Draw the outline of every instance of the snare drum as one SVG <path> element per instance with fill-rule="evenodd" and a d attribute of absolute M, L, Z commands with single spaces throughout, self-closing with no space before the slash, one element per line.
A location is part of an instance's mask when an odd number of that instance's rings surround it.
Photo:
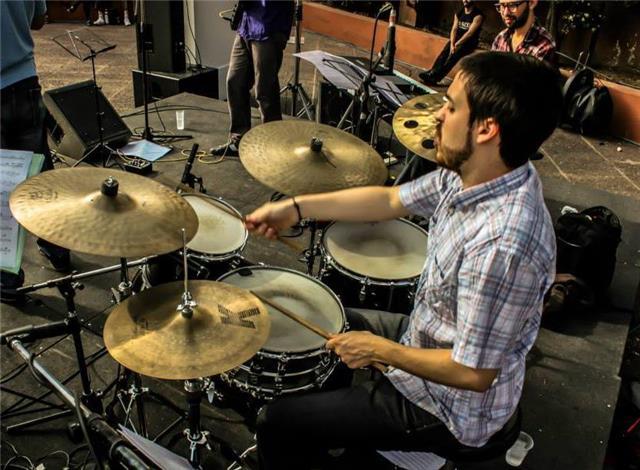
<path fill-rule="evenodd" d="M 248 393 L 253 397 L 262 400 L 270 400 L 280 395 L 321 388 L 338 363 L 335 356 L 325 349 L 325 339 L 305 328 L 278 311 L 267 305 L 271 320 L 270 336 L 263 348 L 248 362 L 233 370 L 221 375 L 222 380 L 235 388 Z M 218 280 L 255 292 L 292 311 L 329 332 L 343 332 L 346 324 L 344 310 L 339 300 L 333 292 L 316 279 L 296 271 L 277 267 L 253 266 L 238 269 L 224 275 Z"/>
<path fill-rule="evenodd" d="M 405 219 L 396 219 L 388 221 L 372 223 L 357 223 L 337 222 L 330 225 L 323 231 L 321 247 L 322 257 L 319 275 L 321 280 L 331 288 L 340 298 L 345 306 L 369 308 L 409 314 L 413 307 L 413 298 L 418 280 L 423 268 L 426 258 L 428 236 L 426 231 Z"/>

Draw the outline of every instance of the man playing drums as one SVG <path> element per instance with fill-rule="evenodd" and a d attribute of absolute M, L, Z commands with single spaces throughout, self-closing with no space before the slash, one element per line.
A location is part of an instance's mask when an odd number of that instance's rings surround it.
<path fill-rule="evenodd" d="M 246 217 L 247 229 L 272 239 L 303 217 L 321 220 L 364 221 L 387 220 L 414 214 L 430 218 L 427 257 L 417 290 L 411 316 L 371 311 L 351 311 L 347 317 L 352 331 L 333 336 L 326 344 L 351 370 L 382 362 L 390 369 L 363 382 L 334 390 L 282 398 L 265 406 L 258 417 L 257 438 L 261 469 L 308 468 L 313 457 L 333 448 L 357 448 L 411 450 L 436 450 L 444 443 L 454 441 L 473 448 L 484 445 L 515 413 L 524 382 L 525 358 L 537 337 L 544 295 L 553 281 L 556 249 L 552 221 L 545 206 L 539 176 L 528 159 L 552 133 L 559 119 L 562 99 L 556 71 L 532 57 L 490 51 L 465 57 L 439 111 L 436 141 L 439 169 L 411 182 L 395 187 L 362 187 L 324 194 L 307 195 L 264 205 Z"/>

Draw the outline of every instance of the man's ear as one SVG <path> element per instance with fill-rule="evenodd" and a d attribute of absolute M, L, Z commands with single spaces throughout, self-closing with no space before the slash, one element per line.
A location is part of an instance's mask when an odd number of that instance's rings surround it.
<path fill-rule="evenodd" d="M 500 126 L 494 118 L 487 118 L 476 122 L 476 144 L 483 144 L 488 143 L 492 140 L 497 137 L 499 138 L 500 130 Z"/>

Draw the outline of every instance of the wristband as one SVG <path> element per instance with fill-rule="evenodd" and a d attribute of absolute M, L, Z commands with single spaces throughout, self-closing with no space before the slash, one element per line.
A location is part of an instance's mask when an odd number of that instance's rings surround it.
<path fill-rule="evenodd" d="M 302 219 L 300 207 L 299 206 L 295 199 L 295 197 L 291 197 L 291 200 L 295 209 L 296 209 L 298 219 L 297 223 L 300 223 Z"/>

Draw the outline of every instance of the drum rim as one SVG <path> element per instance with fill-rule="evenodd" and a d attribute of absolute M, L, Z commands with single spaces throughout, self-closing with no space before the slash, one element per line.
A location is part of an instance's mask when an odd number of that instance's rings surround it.
<path fill-rule="evenodd" d="M 225 278 L 230 276 L 243 269 L 274 270 L 287 272 L 307 278 L 311 280 L 327 291 L 339 307 L 342 320 L 342 325 L 339 333 L 344 332 L 347 327 L 347 322 L 345 309 L 339 297 L 328 286 L 318 279 L 309 275 L 293 269 L 278 266 L 256 265 L 251 266 L 246 266 L 237 268 L 230 271 L 217 278 L 216 281 L 223 282 Z M 257 352 L 266 352 L 270 354 L 282 356 L 283 355 L 289 355 L 293 357 L 301 356 L 310 357 L 317 355 L 323 352 L 323 347 L 318 348 L 316 347 L 303 350 L 291 352 L 292 351 L 278 351 L 266 348 L 262 348 Z"/>
<path fill-rule="evenodd" d="M 392 286 L 401 286 L 405 285 L 410 286 L 415 283 L 417 279 L 421 276 L 421 272 L 413 276 L 392 279 L 367 276 L 352 270 L 344 266 L 335 259 L 328 248 L 326 242 L 326 237 L 327 233 L 331 227 L 339 223 L 347 223 L 340 221 L 333 221 L 323 229 L 321 237 L 321 254 L 326 263 L 343 274 L 351 277 L 362 282 L 367 282 L 373 285 L 394 287 Z M 390 221 L 399 221 L 405 223 L 423 233 L 428 239 L 429 235 L 428 231 L 416 224 L 402 217 L 400 218 L 390 219 Z M 379 222 L 371 222 L 374 223 L 381 223 Z"/>
<path fill-rule="evenodd" d="M 195 257 L 203 260 L 212 261 L 223 261 L 236 256 L 243 251 L 248 241 L 249 233 L 247 229 L 242 222 L 242 214 L 232 205 L 221 197 L 198 193 L 181 193 L 182 198 L 193 197 L 217 201 L 231 210 L 237 215 L 244 232 L 242 239 L 242 243 L 231 251 L 216 253 L 208 253 L 192 249 L 187 245 L 187 251 L 196 254 Z"/>

